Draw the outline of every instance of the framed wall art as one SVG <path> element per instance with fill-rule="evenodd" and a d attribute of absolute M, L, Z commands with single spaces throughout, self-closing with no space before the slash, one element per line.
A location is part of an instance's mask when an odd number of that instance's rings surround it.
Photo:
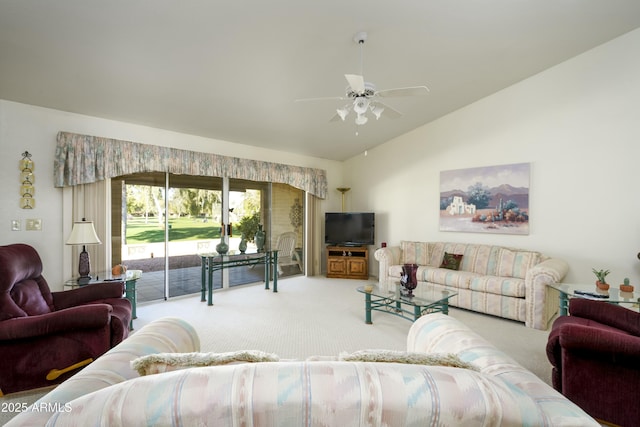
<path fill-rule="evenodd" d="M 530 163 L 513 164 L 481 167 L 444 171 L 440 172 L 440 231 L 472 232 L 529 235 L 529 207 Z"/>

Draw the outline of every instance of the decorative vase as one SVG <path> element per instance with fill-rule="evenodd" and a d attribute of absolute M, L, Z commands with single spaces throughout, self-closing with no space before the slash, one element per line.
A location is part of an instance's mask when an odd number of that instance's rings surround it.
<path fill-rule="evenodd" d="M 402 267 L 402 273 L 400 282 L 403 287 L 406 291 L 406 295 L 403 296 L 413 297 L 413 291 L 417 286 L 417 274 L 418 264 L 404 264 Z"/>
<path fill-rule="evenodd" d="M 225 241 L 225 234 L 224 229 L 225 231 L 224 223 L 221 227 L 221 237 L 220 241 L 221 242 L 216 245 L 216 252 L 221 255 L 223 255 L 227 253 L 229 248 L 228 244 Z"/>
<path fill-rule="evenodd" d="M 257 251 L 261 253 L 262 252 L 264 252 L 265 241 L 266 235 L 264 231 L 263 230 L 263 225 L 259 223 L 258 227 L 258 231 L 256 231 L 255 236 L 255 242 L 257 247 Z"/>
<path fill-rule="evenodd" d="M 610 285 L 604 282 L 598 281 L 597 280 L 596 284 L 599 289 L 605 291 L 609 289 Z"/>
<path fill-rule="evenodd" d="M 224 237 L 222 237 L 220 243 L 219 242 L 216 246 L 216 250 L 218 254 L 223 255 L 227 253 L 229 248 L 228 249 L 228 244 L 224 241 Z"/>
<path fill-rule="evenodd" d="M 245 234 L 243 233 L 241 236 L 241 240 L 239 244 L 239 250 L 241 254 L 244 254 L 246 252 L 247 246 L 247 242 Z"/>

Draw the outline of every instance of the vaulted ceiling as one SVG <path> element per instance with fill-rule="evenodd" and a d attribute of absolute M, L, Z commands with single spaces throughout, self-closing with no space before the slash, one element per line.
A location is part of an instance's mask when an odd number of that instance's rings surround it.
<path fill-rule="evenodd" d="M 638 0 L 438 0 L 407 1 L 341 0 L 304 1 L 296 0 L 181 1 L 169 0 L 0 0 L 0 98 L 18 102 L 155 127 L 222 140 L 342 161 L 639 27 L 640 4 Z M 355 126 L 353 113 L 343 121 L 329 121 L 343 101 L 294 102 L 301 98 L 345 96 L 345 74 L 362 74 L 379 89 L 425 85 L 431 90 L 427 96 L 387 98 L 385 103 L 404 114 L 398 118 L 371 118 L 365 126 Z M 368 36 L 361 52 L 353 36 L 363 30 Z"/>

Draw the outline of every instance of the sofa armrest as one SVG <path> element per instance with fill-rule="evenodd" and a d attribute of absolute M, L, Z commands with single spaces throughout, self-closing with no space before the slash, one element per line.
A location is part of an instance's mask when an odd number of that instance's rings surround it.
<path fill-rule="evenodd" d="M 549 322 L 556 312 L 558 307 L 557 299 L 549 303 L 547 296 L 549 292 L 548 285 L 554 283 L 559 283 L 566 276 L 569 267 L 566 261 L 555 258 L 550 258 L 530 268 L 525 277 L 525 296 L 527 303 L 527 310 L 525 316 L 525 326 L 546 331 Z"/>
<path fill-rule="evenodd" d="M 378 278 L 379 282 L 384 282 L 388 281 L 389 277 L 389 267 L 393 265 L 399 265 L 402 251 L 399 245 L 392 247 L 378 248 L 374 253 L 375 258 L 379 263 L 379 271 Z"/>
<path fill-rule="evenodd" d="M 576 324 L 565 324 L 560 327 L 559 343 L 563 351 L 580 353 L 580 357 L 598 360 L 599 363 L 604 362 L 614 363 L 617 365 L 637 368 L 637 361 L 640 360 L 640 337 L 620 333 L 591 326 Z"/>
<path fill-rule="evenodd" d="M 563 395 L 577 404 L 595 418 L 607 421 L 607 425 L 636 425 L 640 415 L 638 384 L 640 384 L 640 369 L 637 362 L 640 358 L 640 338 L 600 326 L 593 323 L 583 324 L 567 323 L 560 327 L 559 345 L 561 352 L 561 365 L 558 383 Z"/>
<path fill-rule="evenodd" d="M 109 323 L 112 307 L 107 304 L 92 304 L 74 307 L 40 315 L 15 318 L 0 322 L 0 340 L 13 340 L 38 337 L 60 333 L 65 333 L 72 330 L 93 329 L 101 328 Z"/>
<path fill-rule="evenodd" d="M 572 298 L 569 302 L 569 311 L 570 315 L 595 321 L 615 328 L 631 334 L 640 337 L 640 314 L 631 310 L 615 304 L 611 304 L 579 298 Z"/>
<path fill-rule="evenodd" d="M 550 416 L 564 410 L 566 414 L 581 414 L 586 418 L 579 424 L 561 424 L 565 425 L 599 425 L 594 422 L 589 423 L 589 418 L 579 407 L 567 399 L 530 371 L 525 368 L 460 321 L 450 316 L 439 313 L 431 313 L 423 316 L 416 320 L 410 328 L 407 341 L 407 351 L 416 352 L 455 354 L 462 360 L 478 367 L 483 374 L 496 377 L 522 390 L 537 401 L 541 410 Z"/>
<path fill-rule="evenodd" d="M 100 300 L 112 298 L 122 298 L 124 291 L 124 281 L 109 281 L 105 282 L 82 286 L 71 290 L 55 292 L 51 292 L 56 310 L 63 309 Z"/>

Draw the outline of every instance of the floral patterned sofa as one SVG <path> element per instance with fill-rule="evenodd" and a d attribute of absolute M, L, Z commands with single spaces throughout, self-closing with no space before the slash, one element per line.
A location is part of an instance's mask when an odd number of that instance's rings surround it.
<path fill-rule="evenodd" d="M 132 361 L 149 356 L 180 356 L 175 353 L 198 351 L 199 341 L 192 327 L 177 318 L 160 319 L 147 325 L 83 370 L 63 383 L 8 423 L 6 427 L 25 426 L 150 425 L 157 426 L 190 425 L 213 426 L 262 425 L 285 426 L 462 426 L 600 426 L 597 422 L 569 400 L 454 318 L 439 313 L 424 316 L 413 324 L 408 334 L 407 355 L 428 355 L 445 354 L 447 358 L 454 357 L 472 368 L 392 362 L 340 361 L 330 357 L 319 357 L 312 360 L 245 363 L 190 368 L 141 376 L 132 368 Z"/>
<path fill-rule="evenodd" d="M 450 299 L 449 305 L 523 322 L 528 327 L 545 330 L 558 309 L 558 292 L 548 287 L 547 284 L 562 281 L 568 270 L 568 265 L 564 260 L 548 257 L 538 252 L 491 245 L 442 242 L 424 242 L 402 241 L 399 246 L 388 247 L 377 249 L 373 256 L 379 261 L 379 283 L 392 290 L 400 279 L 403 264 L 415 264 L 419 266 L 417 272 L 418 285 L 414 293 L 418 298 L 428 286 L 444 290 L 452 288 L 458 294 Z"/>

